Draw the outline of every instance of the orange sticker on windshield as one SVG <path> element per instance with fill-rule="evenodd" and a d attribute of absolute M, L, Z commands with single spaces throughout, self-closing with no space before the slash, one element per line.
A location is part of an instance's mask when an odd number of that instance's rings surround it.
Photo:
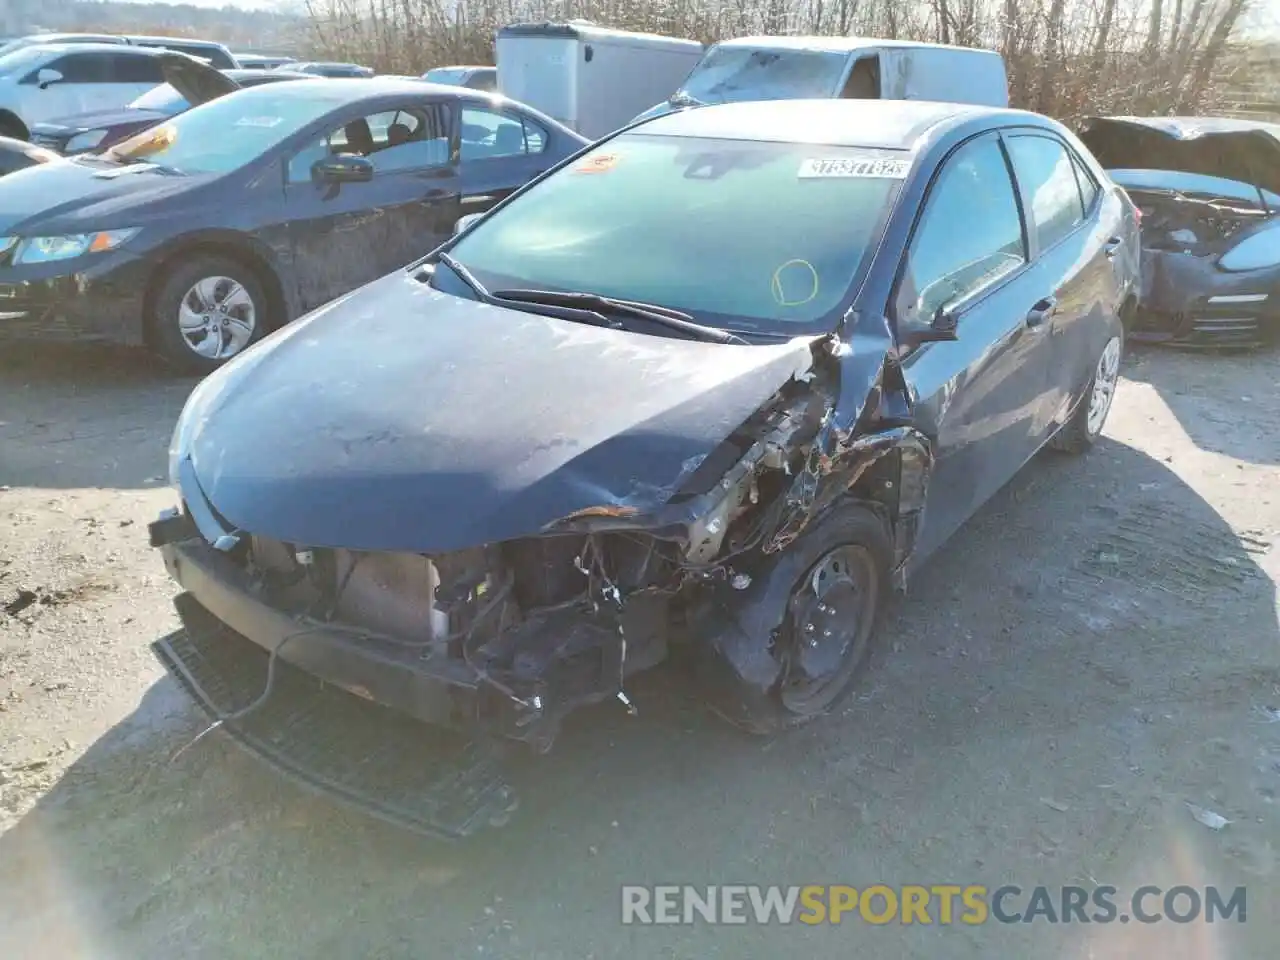
<path fill-rule="evenodd" d="M 609 171 L 616 165 L 619 158 L 617 154 L 599 154 L 588 158 L 580 163 L 574 170 L 580 173 L 601 173 Z"/>

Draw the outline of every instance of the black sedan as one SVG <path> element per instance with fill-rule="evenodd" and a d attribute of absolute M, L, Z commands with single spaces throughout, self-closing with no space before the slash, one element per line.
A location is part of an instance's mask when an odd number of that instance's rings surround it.
<path fill-rule="evenodd" d="M 461 216 L 487 208 L 587 142 L 549 117 L 493 95 L 416 81 L 309 80 L 244 89 L 199 106 L 98 154 L 22 170 L 0 182 L 0 335 L 87 336 L 148 345 L 182 368 L 206 372 L 290 319 L 410 261 L 447 239 Z"/>
<path fill-rule="evenodd" d="M 1232 118 L 1170 117 L 1112 117 L 1087 120 L 1081 136 L 1118 185 L 1126 189 L 1141 211 L 1144 253 L 1142 293 L 1131 331 L 1132 338 L 1190 347 L 1240 348 L 1257 346 L 1280 339 L 1280 125 Z"/>
<path fill-rule="evenodd" d="M 249 746 L 298 773 L 308 762 L 289 752 L 313 731 L 270 729 L 311 680 L 340 688 L 330 719 L 370 699 L 418 720 L 498 733 L 545 749 L 567 711 L 603 700 L 630 704 L 629 677 L 662 661 L 676 637 L 691 642 L 709 699 L 731 721 L 768 732 L 817 716 L 841 700 L 866 654 L 886 590 L 906 579 L 1042 447 L 1082 452 L 1100 436 L 1117 385 L 1125 315 L 1136 297 L 1139 240 L 1134 208 L 1077 139 L 1057 123 L 1032 113 L 942 104 L 826 100 L 721 105 L 659 117 L 611 135 L 473 222 L 432 255 L 320 310 L 206 379 L 191 397 L 174 433 L 169 470 L 184 507 L 151 527 L 171 573 L 189 594 L 179 608 L 193 629 L 160 647 L 164 659 L 216 715 L 283 697 L 258 717 L 242 712 L 227 723 Z M 477 818 L 444 821 L 422 792 L 393 814 L 428 829 L 465 832 Z M 387 813 L 388 803 L 330 766 L 329 787 Z"/>
<path fill-rule="evenodd" d="M 333 78 L 369 78 L 374 76 L 374 71 L 370 68 L 359 64 L 342 62 L 322 62 L 306 61 L 297 63 L 290 63 L 285 68 L 290 70 L 317 76 Z"/>
<path fill-rule="evenodd" d="M 65 155 L 71 155 L 105 149 L 140 131 L 201 104 L 239 89 L 293 79 L 310 79 L 309 75 L 276 70 L 235 69 L 219 71 L 179 54 L 159 54 L 166 82 L 150 90 L 124 107 L 82 113 L 34 124 L 31 129 L 30 142 Z"/>

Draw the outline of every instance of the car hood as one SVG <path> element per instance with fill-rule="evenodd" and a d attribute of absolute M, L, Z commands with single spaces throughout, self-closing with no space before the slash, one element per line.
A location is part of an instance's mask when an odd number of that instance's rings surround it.
<path fill-rule="evenodd" d="M 193 57 L 174 51 L 167 51 L 157 55 L 165 80 L 193 107 L 239 89 L 239 84 L 225 74 Z"/>
<path fill-rule="evenodd" d="M 100 129 L 111 129 L 119 126 L 154 123 L 167 118 L 168 114 L 158 111 L 124 107 L 116 109 L 93 111 L 55 118 L 48 121 L 32 124 L 31 131 L 34 136 L 40 134 L 59 136 Z"/>
<path fill-rule="evenodd" d="M 125 222 L 139 207 L 191 189 L 208 177 L 166 175 L 145 164 L 117 165 L 70 159 L 62 163 L 47 163 L 22 170 L 0 181 L 0 235 L 32 235 L 35 230 L 70 233 L 141 225 L 134 222 Z"/>
<path fill-rule="evenodd" d="M 812 365 L 811 339 L 764 346 L 728 346 L 613 331 L 488 305 L 444 294 L 400 271 L 340 299 L 264 341 L 204 383 L 178 429 L 200 491 L 183 490 L 186 499 L 202 494 L 222 518 L 237 528 L 286 542 L 361 550 L 437 553 L 537 534 L 556 521 L 592 508 L 623 515 L 646 514 L 668 502 L 681 480 L 783 385 Z"/>
<path fill-rule="evenodd" d="M 1158 169 L 1200 174 L 1244 182 L 1280 194 L 1280 125 L 1228 118 L 1136 117 L 1108 117 L 1086 119 L 1079 135 L 1105 169 Z"/>

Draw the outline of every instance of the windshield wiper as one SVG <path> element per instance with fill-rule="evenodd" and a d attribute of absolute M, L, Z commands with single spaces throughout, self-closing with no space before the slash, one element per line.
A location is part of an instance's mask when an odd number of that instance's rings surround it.
<path fill-rule="evenodd" d="M 481 302 L 510 309 L 523 309 L 527 312 L 537 312 L 576 322 L 613 329 L 623 329 L 618 321 L 610 319 L 592 310 L 579 308 L 573 305 L 539 304 L 534 301 L 522 301 L 514 299 L 506 299 L 489 291 L 474 275 L 470 270 L 445 251 L 436 255 L 437 261 L 443 264 L 463 282 Z M 529 310 L 533 306 L 542 306 L 552 308 L 535 311 Z"/>
<path fill-rule="evenodd" d="M 679 91 L 669 97 L 667 102 L 671 106 L 676 107 L 697 106 L 704 105 L 702 101 L 683 91 Z"/>
<path fill-rule="evenodd" d="M 549 291 L 528 289 L 497 290 L 494 296 L 504 300 L 572 307 L 642 319 L 688 335 L 692 339 L 708 342 L 744 345 L 748 342 L 727 330 L 697 323 L 690 314 L 658 305 L 613 298 L 594 293 Z"/>

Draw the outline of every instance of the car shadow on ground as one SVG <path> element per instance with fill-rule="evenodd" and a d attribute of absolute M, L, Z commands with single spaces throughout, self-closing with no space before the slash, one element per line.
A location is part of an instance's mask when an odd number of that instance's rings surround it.
<path fill-rule="evenodd" d="M 198 379 L 179 376 L 146 351 L 105 345 L 25 344 L 7 345 L 0 352 L 0 440 L 5 452 L 0 464 L 0 484 L 58 489 L 98 487 L 131 488 L 155 486 L 164 472 L 169 435 L 187 395 Z"/>
<path fill-rule="evenodd" d="M 214 734 L 170 760 L 202 727 L 169 679 L 152 687 L 133 715 L 96 741 L 0 843 L 0 956 L 318 957 L 722 957 L 725 931 L 702 927 L 624 928 L 618 923 L 620 883 L 963 883 L 989 874 L 1068 878 L 1085 869 L 1122 876 L 1135 821 L 1142 844 L 1173 843 L 1200 826 L 1161 827 L 1175 791 L 1190 790 L 1194 772 L 1157 764 L 1167 745 L 1207 733 L 1179 726 L 1190 702 L 1243 718 L 1279 684 L 1275 586 L 1256 563 L 1266 546 L 1239 538 L 1212 508 L 1163 464 L 1115 441 L 1102 441 L 1087 458 L 1038 457 L 936 556 L 893 610 L 871 664 L 839 713 L 771 740 L 751 738 L 710 717 L 681 670 L 654 671 L 629 691 L 639 717 L 609 703 L 574 716 L 552 754 L 516 761 L 511 771 L 524 803 L 510 826 L 456 846 L 418 838 L 296 790 Z M 851 932 L 748 928 L 732 956 L 774 956 L 797 947 L 813 956 L 849 956 Z M 1057 955 L 1033 946 L 1037 930 L 1003 928 L 994 954 L 988 927 L 948 936 L 946 956 Z M 878 957 L 938 955 L 940 942 L 928 930 L 878 929 Z M 1224 813 L 1243 822 L 1243 800 L 1223 799 Z"/>
<path fill-rule="evenodd" d="M 1257 401 L 1241 383 L 1260 381 L 1259 371 L 1274 371 L 1270 377 L 1272 392 L 1280 392 L 1280 346 L 1245 352 L 1205 352 L 1150 346 L 1131 348 L 1123 372 L 1125 378 L 1150 385 L 1173 414 L 1186 434 L 1200 449 L 1261 465 L 1280 465 L 1280 416 L 1261 417 Z"/>

